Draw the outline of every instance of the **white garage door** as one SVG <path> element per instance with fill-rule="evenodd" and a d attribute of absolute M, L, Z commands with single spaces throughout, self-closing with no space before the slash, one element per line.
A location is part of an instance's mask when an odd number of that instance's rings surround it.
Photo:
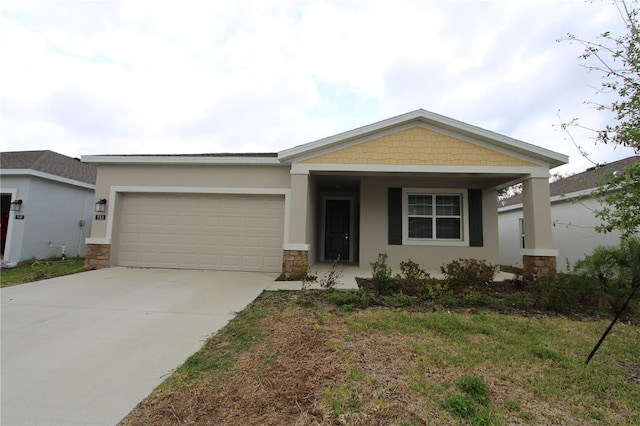
<path fill-rule="evenodd" d="M 284 196 L 244 195 L 212 195 L 138 194 L 124 194 L 117 224 L 117 264 L 121 266 L 169 268 L 280 272 L 282 261 L 284 214 Z"/>

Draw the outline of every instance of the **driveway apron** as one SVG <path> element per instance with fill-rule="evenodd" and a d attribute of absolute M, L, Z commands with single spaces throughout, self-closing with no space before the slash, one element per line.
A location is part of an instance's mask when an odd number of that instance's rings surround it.
<path fill-rule="evenodd" d="M 194 352 L 201 348 L 207 337 L 215 333 L 273 282 L 275 274 L 208 271 L 109 268 L 5 288 L 0 291 L 1 305 L 1 392 L 1 425 L 112 425 L 117 423 Z"/>

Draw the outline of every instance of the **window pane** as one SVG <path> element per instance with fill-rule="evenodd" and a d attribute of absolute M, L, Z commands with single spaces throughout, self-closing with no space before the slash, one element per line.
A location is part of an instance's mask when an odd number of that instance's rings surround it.
<path fill-rule="evenodd" d="M 436 239 L 461 239 L 460 224 L 460 219 L 454 218 L 436 218 Z"/>
<path fill-rule="evenodd" d="M 432 195 L 408 195 L 408 215 L 432 215 Z"/>
<path fill-rule="evenodd" d="M 436 215 L 441 216 L 443 215 L 448 216 L 460 216 L 460 196 L 451 195 L 453 196 L 446 195 L 441 196 L 436 196 Z"/>
<path fill-rule="evenodd" d="M 432 222 L 432 218 L 425 218 L 411 217 L 408 219 L 409 229 L 409 238 L 433 238 Z"/>

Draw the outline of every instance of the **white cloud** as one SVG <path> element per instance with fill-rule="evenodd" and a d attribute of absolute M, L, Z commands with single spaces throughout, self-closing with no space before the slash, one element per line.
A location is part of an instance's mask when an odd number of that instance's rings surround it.
<path fill-rule="evenodd" d="M 193 1 L 51 1 L 3 2 L 0 16 L 2 131 L 1 150 L 51 149 L 73 156 L 106 153 L 174 153 L 260 151 L 276 151 L 419 108 L 426 109 L 572 155 L 576 152 L 553 128 L 558 108 L 568 117 L 581 115 L 597 127 L 607 120 L 585 109 L 581 102 L 592 98 L 599 79 L 579 67 L 579 47 L 554 41 L 569 31 L 590 38 L 621 23 L 614 8 L 607 3 L 586 4 L 580 1 L 512 2 L 485 2 L 349 1 L 219 2 Z"/>

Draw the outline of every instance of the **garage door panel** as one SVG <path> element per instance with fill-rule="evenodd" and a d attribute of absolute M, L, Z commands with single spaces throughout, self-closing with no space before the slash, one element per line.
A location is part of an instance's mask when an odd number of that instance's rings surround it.
<path fill-rule="evenodd" d="M 248 248 L 257 247 L 263 247 L 265 242 L 265 238 L 258 237 L 254 236 L 244 236 L 242 240 L 242 244 L 243 246 Z"/>
<path fill-rule="evenodd" d="M 241 270 L 279 272 L 281 268 L 284 227 L 284 198 L 280 196 L 143 194 L 124 194 L 117 240 L 117 263 L 122 266 Z"/>
<path fill-rule="evenodd" d="M 262 260 L 263 260 L 265 266 L 269 266 L 268 267 L 277 271 L 280 271 L 282 266 L 282 257 L 280 256 L 264 256 Z"/>
<path fill-rule="evenodd" d="M 258 267 L 260 266 L 260 257 L 258 256 L 251 256 L 245 255 L 244 257 L 243 255 L 242 263 L 249 266 Z"/>

